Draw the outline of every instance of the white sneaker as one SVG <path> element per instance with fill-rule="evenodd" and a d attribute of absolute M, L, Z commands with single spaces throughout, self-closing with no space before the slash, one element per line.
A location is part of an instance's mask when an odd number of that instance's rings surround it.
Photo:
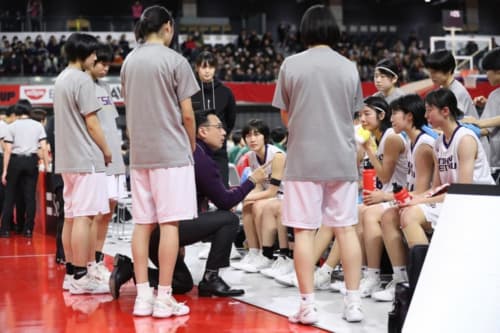
<path fill-rule="evenodd" d="M 328 290 L 330 287 L 331 275 L 319 269 L 317 269 L 314 273 L 314 288 L 317 290 Z M 287 276 L 287 281 L 297 288 L 299 287 L 297 276 L 296 275 L 294 270 L 293 272 L 293 276 Z"/>
<path fill-rule="evenodd" d="M 401 281 L 393 279 L 387 284 L 383 290 L 377 291 L 371 294 L 371 296 L 374 300 L 384 302 L 388 302 L 393 301 L 395 294 L 395 288 L 396 284 L 400 282 L 405 282 L 401 280 Z"/>
<path fill-rule="evenodd" d="M 319 268 L 314 273 L 314 288 L 318 290 L 326 290 L 330 289 L 331 279 L 331 275 L 324 271 Z"/>
<path fill-rule="evenodd" d="M 293 272 L 294 268 L 293 260 L 287 257 L 279 256 L 274 262 L 271 267 L 263 269 L 259 272 L 263 275 L 270 278 L 275 278 L 276 276 L 280 276 L 289 274 L 289 273 Z"/>
<path fill-rule="evenodd" d="M 171 296 L 170 298 L 162 299 L 155 299 L 152 315 L 157 318 L 167 318 L 173 315 L 176 316 L 181 316 L 189 314 L 190 310 L 188 306 L 183 303 L 179 303 Z"/>
<path fill-rule="evenodd" d="M 377 291 L 381 290 L 381 284 L 380 277 L 369 276 L 364 278 L 360 281 L 360 286 L 359 288 L 360 292 L 360 296 L 363 298 L 368 297 L 373 293 Z"/>
<path fill-rule="evenodd" d="M 93 266 L 95 276 L 98 281 L 108 283 L 111 275 L 111 273 L 106 267 L 103 262 L 102 261 Z"/>
<path fill-rule="evenodd" d="M 317 310 L 314 304 L 309 304 L 307 305 L 301 304 L 298 312 L 293 315 L 288 317 L 289 321 L 293 323 L 299 323 L 307 325 L 311 325 L 317 322 L 318 320 L 318 315 Z"/>
<path fill-rule="evenodd" d="M 96 294 L 109 293 L 110 291 L 108 283 L 102 283 L 98 281 L 93 277 L 88 274 L 79 279 L 75 279 L 72 277 L 69 290 L 71 294 Z"/>
<path fill-rule="evenodd" d="M 344 319 L 349 322 L 359 322 L 363 320 L 364 316 L 361 305 L 361 303 L 360 299 L 355 301 L 347 301 L 345 296 L 344 300 L 344 304 L 343 319 Z"/>
<path fill-rule="evenodd" d="M 342 292 L 342 290 L 346 290 L 345 282 L 340 280 L 335 280 L 334 282 L 330 284 L 330 289 L 335 292 Z"/>
<path fill-rule="evenodd" d="M 133 315 L 138 316 L 149 316 L 153 314 L 153 310 L 155 302 L 155 298 L 151 289 L 151 294 L 147 296 L 136 296 L 136 297 L 133 310 Z"/>
<path fill-rule="evenodd" d="M 296 274 L 295 270 L 294 269 L 288 274 L 279 276 L 275 276 L 275 281 L 283 285 L 288 287 L 292 287 L 298 285 Z"/>
<path fill-rule="evenodd" d="M 259 256 L 254 256 L 254 258 L 249 262 L 245 265 L 242 266 L 242 270 L 243 270 L 248 273 L 256 273 L 263 269 L 265 269 L 271 267 L 274 261 L 262 255 L 257 255 Z"/>
<path fill-rule="evenodd" d="M 256 255 L 252 254 L 249 251 L 240 261 L 236 262 L 231 262 L 229 266 L 235 269 L 242 270 L 244 266 L 248 264 Z"/>
<path fill-rule="evenodd" d="M 241 259 L 242 256 L 236 248 L 234 244 L 232 244 L 230 255 L 230 259 L 233 260 Z"/>
<path fill-rule="evenodd" d="M 62 289 L 65 291 L 69 291 L 71 283 L 72 275 L 66 274 L 65 274 L 63 282 Z"/>

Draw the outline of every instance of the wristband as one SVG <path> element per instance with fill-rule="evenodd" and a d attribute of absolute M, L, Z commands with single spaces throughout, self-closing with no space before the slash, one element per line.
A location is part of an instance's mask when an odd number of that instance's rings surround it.
<path fill-rule="evenodd" d="M 255 185 L 256 185 L 256 182 L 254 178 L 250 175 L 247 179 Z"/>
<path fill-rule="evenodd" d="M 281 183 L 281 180 L 275 178 L 271 178 L 270 180 L 270 184 L 276 186 L 278 186 L 279 187 Z"/>

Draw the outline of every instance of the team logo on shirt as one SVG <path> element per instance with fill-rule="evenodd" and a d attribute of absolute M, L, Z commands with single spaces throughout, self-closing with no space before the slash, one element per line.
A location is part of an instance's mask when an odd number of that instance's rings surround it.
<path fill-rule="evenodd" d="M 97 97 L 101 104 L 101 105 L 105 106 L 107 105 L 111 105 L 113 104 L 112 99 L 108 96 L 99 96 Z"/>
<path fill-rule="evenodd" d="M 457 168 L 457 162 L 455 162 L 453 156 L 449 156 L 449 157 L 442 158 L 438 158 L 438 162 L 439 170 L 440 172 L 444 172 L 450 170 L 456 170 Z"/>
<path fill-rule="evenodd" d="M 416 173 L 415 172 L 413 163 L 410 161 L 408 161 L 408 171 L 407 175 L 408 175 L 414 178 L 416 177 Z"/>

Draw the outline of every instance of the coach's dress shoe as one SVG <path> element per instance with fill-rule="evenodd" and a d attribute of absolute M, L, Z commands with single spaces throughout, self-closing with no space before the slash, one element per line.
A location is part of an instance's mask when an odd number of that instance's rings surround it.
<path fill-rule="evenodd" d="M 10 238 L 10 232 L 8 231 L 0 231 L 0 238 Z"/>
<path fill-rule="evenodd" d="M 112 295 L 115 300 L 119 297 L 120 287 L 134 277 L 134 273 L 133 266 L 132 262 L 130 258 L 124 255 L 116 254 L 114 258 L 114 265 L 113 270 L 110 276 L 109 284 L 109 288 Z"/>
<path fill-rule="evenodd" d="M 27 238 L 32 238 L 33 234 L 32 236 L 32 230 L 28 229 L 23 232 L 23 236 Z"/>
<path fill-rule="evenodd" d="M 207 297 L 214 296 L 227 297 L 240 296 L 244 294 L 244 289 L 232 289 L 219 275 L 216 276 L 209 279 L 205 279 L 205 278 L 201 280 L 198 286 L 198 293 L 200 297 Z"/>

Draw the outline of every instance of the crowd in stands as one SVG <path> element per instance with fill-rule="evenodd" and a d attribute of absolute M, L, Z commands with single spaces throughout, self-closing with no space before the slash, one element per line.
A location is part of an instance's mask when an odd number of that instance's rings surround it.
<path fill-rule="evenodd" d="M 43 40 L 42 35 L 37 35 L 33 39 L 30 35 L 24 40 L 20 40 L 16 35 L 10 41 L 7 36 L 3 36 L 0 45 L 0 75 L 10 76 L 23 75 L 28 76 L 32 75 L 47 76 L 55 76 L 68 64 L 63 51 L 66 40 L 66 35 L 62 35 L 58 41 L 54 35 L 47 40 Z M 114 39 L 109 35 L 101 42 L 111 45 L 113 49 L 114 56 L 110 72 L 117 74 L 125 57 L 130 51 L 129 43 L 123 34 L 119 40 Z"/>
<path fill-rule="evenodd" d="M 278 27 L 277 40 L 274 40 L 272 33 L 268 32 L 259 36 L 256 31 L 241 31 L 234 43 L 210 45 L 203 43 L 203 35 L 198 32 L 190 33 L 179 47 L 180 52 L 194 64 L 194 60 L 201 51 L 209 51 L 216 55 L 219 66 L 217 73 L 219 79 L 224 81 L 249 82 L 273 82 L 277 77 L 280 66 L 285 57 L 303 50 L 296 26 L 283 24 Z M 369 81 L 373 79 L 375 65 L 380 59 L 393 58 L 399 69 L 399 82 L 417 81 L 429 76 L 424 67 L 425 58 L 428 52 L 422 40 L 412 33 L 406 41 L 393 34 L 356 34 L 350 35 L 343 33 L 336 50 L 356 63 L 362 81 Z M 58 41 L 54 35 L 47 40 L 43 40 L 40 34 L 21 40 L 15 36 L 11 40 L 3 35 L 0 45 L 0 75 L 12 76 L 21 75 L 40 75 L 53 76 L 60 72 L 66 65 L 63 49 L 67 37 L 63 35 Z M 131 48 L 124 34 L 119 40 L 113 39 L 110 34 L 103 42 L 110 44 L 113 48 L 114 58 L 110 74 L 118 74 L 121 64 Z"/>

